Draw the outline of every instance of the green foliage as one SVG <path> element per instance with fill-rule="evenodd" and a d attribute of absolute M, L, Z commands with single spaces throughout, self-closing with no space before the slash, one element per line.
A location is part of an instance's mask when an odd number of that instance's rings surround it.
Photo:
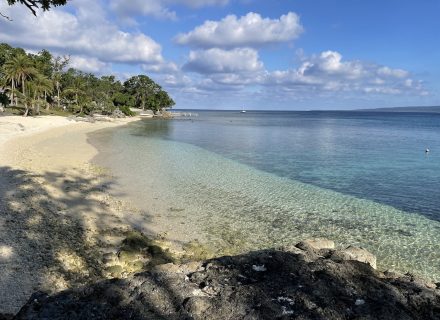
<path fill-rule="evenodd" d="M 134 116 L 135 114 L 134 112 L 129 109 L 131 108 L 125 105 L 121 105 L 123 106 L 118 106 L 118 108 L 125 114 L 123 115 L 130 116 Z"/>
<path fill-rule="evenodd" d="M 45 12 L 53 7 L 59 6 L 66 5 L 67 1 L 68 0 L 7 0 L 7 1 L 9 5 L 13 5 L 17 3 L 24 5 L 35 15 L 36 15 L 36 10 L 41 9 Z"/>
<path fill-rule="evenodd" d="M 140 75 L 133 77 L 122 83 L 113 76 L 103 76 L 99 78 L 92 74 L 83 72 L 72 68 L 67 69 L 70 57 L 54 57 L 48 50 L 43 50 L 35 54 L 27 54 L 22 48 L 14 48 L 6 44 L 0 44 L 0 92 L 7 96 L 8 101 L 11 106 L 24 110 L 25 114 L 40 114 L 42 107 L 47 112 L 51 109 L 66 111 L 77 114 L 90 114 L 95 113 L 110 114 L 118 107 L 127 117 L 135 114 L 129 109 L 134 107 L 156 111 L 172 107 L 175 103 L 161 87 L 146 75 Z"/>
<path fill-rule="evenodd" d="M 154 98 L 156 101 L 156 106 L 158 106 L 158 110 L 166 108 L 170 108 L 175 105 L 175 104 L 174 100 L 170 97 L 166 91 L 160 90 L 154 97 Z"/>
<path fill-rule="evenodd" d="M 133 107 L 135 106 L 135 101 L 133 97 L 133 96 L 123 92 L 115 92 L 117 93 L 113 94 L 112 98 L 114 105 L 118 107 L 122 106 Z"/>
<path fill-rule="evenodd" d="M 14 48 L 7 44 L 3 43 L 1 43 L 0 46 L 0 68 L 8 61 L 12 59 L 13 57 L 18 55 L 21 54 L 25 55 L 26 53 L 23 49 L 19 48 Z"/>
<path fill-rule="evenodd" d="M 154 111 L 158 111 L 164 108 L 168 108 L 172 107 L 175 103 L 161 87 L 150 78 L 144 75 L 138 75 L 131 78 L 124 82 L 125 92 L 134 97 L 135 101 L 135 107 L 144 109 L 149 109 Z"/>
<path fill-rule="evenodd" d="M 53 58 L 52 54 L 48 51 L 46 50 L 42 50 L 36 55 L 31 55 L 31 57 L 34 63 L 35 67 L 39 72 L 40 73 L 49 78 L 51 78 L 53 73 L 53 67 L 52 62 Z"/>
<path fill-rule="evenodd" d="M 4 93 L 0 93 L 0 105 L 7 106 L 9 104 L 9 100 L 8 96 Z"/>

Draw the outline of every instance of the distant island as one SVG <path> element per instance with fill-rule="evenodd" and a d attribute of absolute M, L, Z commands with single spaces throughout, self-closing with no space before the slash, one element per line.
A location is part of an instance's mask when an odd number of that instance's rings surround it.
<path fill-rule="evenodd" d="M 440 113 L 440 106 L 423 106 L 421 107 L 398 107 L 380 108 L 368 109 L 364 109 L 352 110 L 355 111 L 365 111 L 384 112 L 401 112 L 416 113 L 414 112 L 421 113 Z"/>

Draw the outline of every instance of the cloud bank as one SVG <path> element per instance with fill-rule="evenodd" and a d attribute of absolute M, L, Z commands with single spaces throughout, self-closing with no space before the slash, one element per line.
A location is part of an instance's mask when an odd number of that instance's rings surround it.
<path fill-rule="evenodd" d="M 31 17 L 27 9 L 22 6 L 7 6 L 5 2 L 0 2 L 0 11 L 13 18 L 14 22 L 10 22 L 5 19 L 0 19 L 0 41 L 30 49 L 36 49 L 45 48 L 60 53 L 77 55 L 85 57 L 92 57 L 104 63 L 112 62 L 154 64 L 162 63 L 161 45 L 148 36 L 142 33 L 130 33 L 122 31 L 117 25 L 108 20 L 99 2 L 93 2 L 82 0 L 71 1 L 75 13 L 59 10 L 40 13 L 37 18 Z"/>
<path fill-rule="evenodd" d="M 162 19 L 177 20 L 177 13 L 170 8 L 181 5 L 192 8 L 199 8 L 209 6 L 222 6 L 228 4 L 230 0 L 129 0 L 131 1 L 123 0 L 110 0 L 110 8 L 122 19 L 131 20 L 133 16 L 151 16 Z"/>
<path fill-rule="evenodd" d="M 292 12 L 283 15 L 278 19 L 263 18 L 260 14 L 251 12 L 246 15 L 239 18 L 234 15 L 229 15 L 219 21 L 207 21 L 193 30 L 187 33 L 179 34 L 175 40 L 178 44 L 201 48 L 212 48 L 261 47 L 270 44 L 280 43 L 290 41 L 295 39 L 302 33 L 303 29 L 298 15 Z"/>
<path fill-rule="evenodd" d="M 222 73 L 232 73 L 253 72 L 263 69 L 263 64 L 259 59 L 257 51 L 249 48 L 242 48 L 230 50 L 225 50 L 214 48 L 213 49 L 196 51 L 191 51 L 189 55 L 189 59 L 183 67 L 184 70 L 196 72 L 203 74 Z"/>

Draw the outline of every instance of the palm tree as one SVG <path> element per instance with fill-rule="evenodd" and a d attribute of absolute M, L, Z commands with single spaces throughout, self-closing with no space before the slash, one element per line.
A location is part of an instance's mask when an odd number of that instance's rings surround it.
<path fill-rule="evenodd" d="M 5 64 L 3 68 L 4 79 L 6 83 L 10 83 L 11 84 L 10 89 L 10 97 L 11 105 L 14 105 L 14 101 L 16 106 L 17 104 L 17 98 L 15 94 L 16 86 L 18 75 L 16 71 L 15 67 L 11 60 L 10 60 L 5 63 Z"/>
<path fill-rule="evenodd" d="M 9 104 L 9 98 L 6 94 L 8 88 L 6 84 L 6 82 L 2 74 L 0 74 L 0 112 L 4 112 L 4 108 Z"/>
<path fill-rule="evenodd" d="M 24 54 L 20 54 L 5 63 L 4 68 L 4 72 L 7 79 L 10 79 L 11 83 L 11 97 L 13 100 L 14 96 L 15 90 L 18 84 L 21 84 L 22 90 L 22 96 L 26 97 L 26 88 L 25 83 L 27 79 L 31 77 L 37 73 L 36 69 L 34 68 L 31 60 Z M 25 111 L 24 117 L 28 115 L 29 109 L 26 99 L 24 99 Z M 18 96 L 15 96 L 15 104 L 17 105 Z"/>
<path fill-rule="evenodd" d="M 32 94 L 24 95 L 20 92 L 18 90 L 17 95 L 18 99 L 20 100 L 25 107 L 25 112 L 23 116 L 28 116 L 31 109 L 34 110 L 35 110 L 35 106 L 37 102 L 37 101 Z M 27 89 L 26 91 L 30 93 L 32 92 L 32 84 L 29 82 L 26 83 Z"/>
<path fill-rule="evenodd" d="M 61 81 L 61 76 L 62 74 L 58 72 L 54 72 L 53 77 L 52 75 L 53 82 L 57 92 L 57 105 L 59 109 L 60 107 L 60 99 Z"/>
<path fill-rule="evenodd" d="M 29 94 L 32 98 L 37 107 L 35 111 L 38 115 L 40 112 L 41 100 L 42 96 L 47 104 L 46 98 L 48 93 L 52 93 L 53 89 L 53 84 L 51 80 L 45 76 L 41 74 L 36 74 L 32 80 L 28 82 L 28 90 Z M 34 110 L 34 105 L 33 108 Z"/>
<path fill-rule="evenodd" d="M 74 102 L 79 110 L 80 113 L 84 112 L 83 111 L 84 104 L 80 102 L 80 96 L 82 99 L 85 94 L 86 88 L 86 84 L 83 77 L 79 76 L 75 78 L 70 87 L 69 87 L 64 90 L 64 94 L 67 95 L 72 95 L 74 98 Z"/>
<path fill-rule="evenodd" d="M 60 101 L 61 85 L 61 81 L 63 70 L 69 64 L 70 56 L 65 56 L 61 57 L 59 56 L 52 59 L 52 63 L 53 69 L 52 78 L 53 84 L 57 92 L 57 105 L 59 109 L 60 107 Z"/>

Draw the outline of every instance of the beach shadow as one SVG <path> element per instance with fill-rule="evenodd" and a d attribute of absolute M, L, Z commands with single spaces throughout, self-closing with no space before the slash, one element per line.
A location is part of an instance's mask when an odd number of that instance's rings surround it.
<path fill-rule="evenodd" d="M 39 174 L 9 167 L 0 167 L 0 313 L 16 313 L 34 291 L 41 290 L 51 293 L 103 279 L 104 274 L 102 257 L 106 250 L 116 250 L 115 243 L 105 243 L 105 237 L 112 236 L 117 239 L 122 239 L 125 231 L 129 230 L 123 216 L 131 213 L 114 211 L 107 194 L 114 183 L 110 178 L 103 176 L 82 175 L 81 172 L 46 172 Z M 144 227 L 151 219 L 145 213 L 143 217 Z"/>
<path fill-rule="evenodd" d="M 135 243 L 128 241 L 126 236 L 128 228 L 119 228 L 124 222 L 126 212 L 108 212 L 114 210 L 106 197 L 116 182 L 104 175 L 100 177 L 88 176 L 76 171 L 35 173 L 26 170 L 3 166 L 0 171 L 0 319 L 8 319 L 19 310 L 35 292 L 54 294 L 68 288 L 79 288 L 80 291 L 106 278 L 104 267 L 102 263 L 103 253 L 108 250 L 137 248 Z M 159 282 L 153 279 L 148 285 L 161 292 L 160 299 L 154 302 L 147 297 L 143 298 L 142 306 L 149 306 L 146 310 L 157 317 L 163 310 L 155 307 L 159 300 L 174 312 L 179 308 L 174 291 L 167 287 L 166 281 Z M 151 269 L 156 265 L 170 262 L 173 258 L 158 246 L 151 244 L 145 246 L 153 258 L 148 265 Z M 112 234 L 126 239 L 116 246 L 104 243 L 104 239 L 90 239 L 91 229 L 100 229 L 105 236 Z M 112 301 L 119 301 L 122 291 L 115 287 L 107 290 L 103 296 Z M 121 308 L 115 315 L 116 319 L 127 318 L 127 315 L 139 313 L 141 309 L 131 308 Z M 150 221 L 150 216 L 142 215 L 144 232 L 148 233 L 144 226 Z M 124 283 L 124 279 L 106 280 L 112 283 Z M 167 318 L 167 313 L 163 313 L 163 319 Z M 112 191 L 112 197 L 119 196 Z M 85 314 L 85 319 L 91 314 Z"/>
<path fill-rule="evenodd" d="M 392 277 L 383 277 L 367 265 L 356 261 L 348 261 L 336 262 L 312 252 L 301 254 L 276 250 L 262 250 L 237 256 L 223 257 L 212 259 L 196 265 L 163 265 L 149 272 L 141 273 L 127 279 L 106 280 L 84 288 L 65 291 L 50 297 L 43 294 L 35 294 L 29 304 L 21 312 L 17 319 L 42 319 L 46 316 L 55 319 L 231 319 L 415 319 L 439 319 L 440 303 L 440 295 L 410 276 Z"/>

